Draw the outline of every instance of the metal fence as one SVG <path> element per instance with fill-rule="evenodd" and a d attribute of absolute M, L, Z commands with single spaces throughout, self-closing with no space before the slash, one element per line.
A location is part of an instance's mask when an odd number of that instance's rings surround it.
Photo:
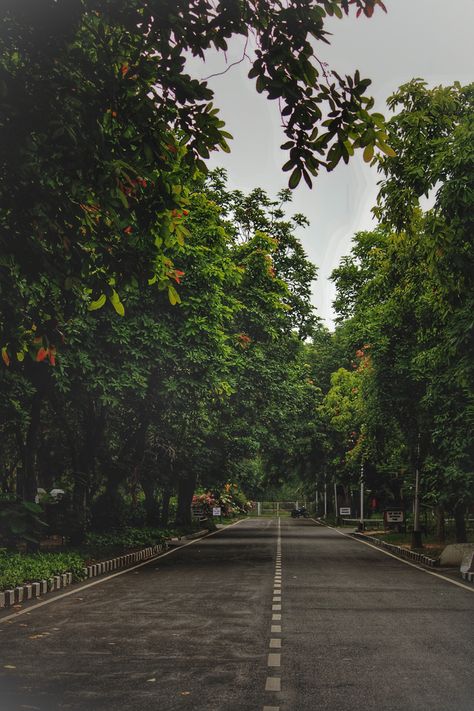
<path fill-rule="evenodd" d="M 310 505 L 304 500 L 295 500 L 293 501 L 263 501 L 253 502 L 253 506 L 250 513 L 257 516 L 284 516 L 289 515 L 293 509 L 304 506 L 310 510 Z"/>

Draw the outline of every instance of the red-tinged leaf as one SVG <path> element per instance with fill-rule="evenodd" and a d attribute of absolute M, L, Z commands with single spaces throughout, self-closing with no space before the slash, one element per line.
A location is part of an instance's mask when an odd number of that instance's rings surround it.
<path fill-rule="evenodd" d="M 10 360 L 6 347 L 2 348 L 2 358 L 4 362 L 7 367 L 10 365 Z"/>
<path fill-rule="evenodd" d="M 121 68 L 121 72 L 122 78 L 125 77 L 129 70 L 129 67 L 127 63 L 124 63 Z"/>
<path fill-rule="evenodd" d="M 48 356 L 49 352 L 48 350 L 43 347 L 41 347 L 38 351 L 36 358 L 37 363 L 38 362 L 42 362 Z"/>
<path fill-rule="evenodd" d="M 370 18 L 373 15 L 374 11 L 374 7 L 370 5 L 367 5 L 364 11 L 366 16 Z"/>

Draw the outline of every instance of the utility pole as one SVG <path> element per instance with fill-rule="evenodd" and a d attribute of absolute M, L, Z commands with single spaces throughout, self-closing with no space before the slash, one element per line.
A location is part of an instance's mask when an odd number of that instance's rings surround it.
<path fill-rule="evenodd" d="M 415 479 L 414 513 L 414 521 L 411 546 L 412 549 L 423 547 L 422 540 L 422 535 L 420 525 L 420 498 L 419 494 L 420 474 L 420 433 L 418 433 L 417 452 L 416 456 Z"/>
<path fill-rule="evenodd" d="M 324 517 L 326 520 L 327 516 L 327 487 L 326 476 L 325 474 L 324 489 Z"/>
<path fill-rule="evenodd" d="M 364 531 L 365 527 L 364 522 L 364 462 L 362 458 L 361 462 L 360 477 L 360 514 L 359 531 Z"/>
<path fill-rule="evenodd" d="M 335 512 L 336 526 L 338 522 L 338 518 L 337 493 L 337 484 L 335 479 L 334 482 L 334 496 L 335 508 Z"/>

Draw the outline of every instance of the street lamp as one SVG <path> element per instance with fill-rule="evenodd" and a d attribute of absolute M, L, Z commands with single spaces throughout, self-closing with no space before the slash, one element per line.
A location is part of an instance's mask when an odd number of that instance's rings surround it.
<path fill-rule="evenodd" d="M 360 477 L 360 512 L 359 531 L 364 531 L 365 527 L 364 522 L 364 462 L 362 458 L 361 462 Z"/>
<path fill-rule="evenodd" d="M 417 452 L 415 474 L 415 485 L 414 508 L 414 521 L 411 546 L 412 549 L 423 547 L 422 540 L 422 534 L 420 526 L 420 497 L 419 493 L 420 475 L 420 433 L 418 433 Z"/>

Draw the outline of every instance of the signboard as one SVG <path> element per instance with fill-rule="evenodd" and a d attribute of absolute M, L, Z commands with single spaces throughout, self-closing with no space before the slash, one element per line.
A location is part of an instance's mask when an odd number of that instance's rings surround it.
<path fill-rule="evenodd" d="M 340 516 L 350 516 L 351 514 L 351 508 L 349 507 L 340 507 L 339 512 L 340 510 Z"/>
<path fill-rule="evenodd" d="M 213 507 L 212 512 L 214 517 L 220 517 L 221 515 L 221 507 Z"/>
<path fill-rule="evenodd" d="M 386 523 L 404 523 L 404 510 L 398 510 L 392 509 L 394 510 L 388 510 L 384 512 L 385 516 Z"/>

